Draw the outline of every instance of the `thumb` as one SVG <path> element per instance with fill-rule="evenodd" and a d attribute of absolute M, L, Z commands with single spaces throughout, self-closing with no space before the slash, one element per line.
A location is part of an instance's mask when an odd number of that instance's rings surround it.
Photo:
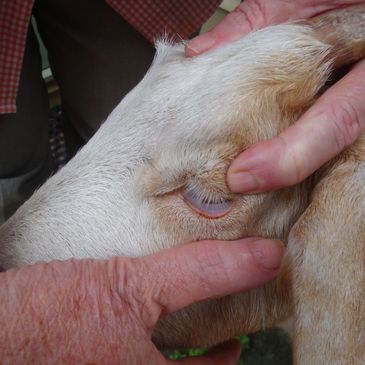
<path fill-rule="evenodd" d="M 233 340 L 217 346 L 210 350 L 206 355 L 197 357 L 192 357 L 179 361 L 179 364 L 186 365 L 214 365 L 218 364 L 231 365 L 236 365 L 239 359 L 241 351 L 241 347 L 239 341 Z M 168 364 L 174 364 L 177 362 L 171 362 Z"/>
<path fill-rule="evenodd" d="M 352 70 L 322 95 L 306 113 L 294 124 L 285 130 L 276 138 L 256 144 L 240 154 L 232 163 L 227 174 L 227 181 L 231 190 L 235 192 L 249 192 L 254 193 L 281 188 L 299 183 L 354 142 L 365 130 L 365 82 L 365 59 L 355 65 Z"/>
<path fill-rule="evenodd" d="M 242 240 L 229 242 L 215 241 L 203 241 L 172 248 L 143 258 L 133 260 L 133 275 L 129 274 L 130 281 L 129 288 L 133 287 L 135 301 L 141 304 L 139 312 L 145 325 L 152 328 L 158 320 L 161 315 L 171 313 L 198 301 L 242 291 L 261 285 L 271 279 L 278 274 L 284 247 L 279 241 L 254 238 L 248 238 Z M 134 277 L 138 281 L 133 284 Z"/>

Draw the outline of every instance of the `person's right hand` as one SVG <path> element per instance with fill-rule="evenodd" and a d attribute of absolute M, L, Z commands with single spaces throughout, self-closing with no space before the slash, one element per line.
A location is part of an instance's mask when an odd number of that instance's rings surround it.
<path fill-rule="evenodd" d="M 0 274 L 0 364 L 82 364 L 171 365 L 176 362 L 166 360 L 153 344 L 151 338 L 154 327 L 160 317 L 178 310 L 197 301 L 241 291 L 260 285 L 274 277 L 278 273 L 284 247 L 277 241 L 250 238 L 234 242 L 205 241 L 189 244 L 163 251 L 157 254 L 135 259 L 116 257 L 109 260 L 72 260 L 61 262 L 42 263 L 5 272 Z M 241 348 L 236 340 L 228 343 L 201 357 L 185 359 L 178 363 L 189 365 L 202 365 L 217 364 L 236 365 Z"/>

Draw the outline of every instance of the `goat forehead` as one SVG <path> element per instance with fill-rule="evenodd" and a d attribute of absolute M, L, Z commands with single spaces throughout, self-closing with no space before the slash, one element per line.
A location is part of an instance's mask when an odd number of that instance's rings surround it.
<path fill-rule="evenodd" d="M 191 141 L 214 138 L 217 134 L 221 134 L 220 129 L 229 127 L 229 119 L 235 119 L 239 113 L 241 95 L 238 91 L 239 84 L 235 78 L 230 83 L 227 79 L 227 72 L 221 72 L 220 67 L 216 67 L 212 72 L 210 62 L 193 62 L 196 60 L 186 60 L 182 54 L 179 58 L 163 63 L 158 63 L 151 69 L 150 78 L 146 78 L 146 85 L 141 85 L 141 93 L 148 93 L 148 109 L 150 113 L 149 117 L 156 123 L 156 127 L 161 126 L 159 133 L 162 139 Z"/>
<path fill-rule="evenodd" d="M 282 65 L 285 70 L 285 65 L 291 62 L 291 56 L 295 56 L 297 61 L 302 55 L 304 59 L 307 53 L 311 53 L 324 45 L 312 36 L 312 30 L 302 25 L 287 24 L 279 26 L 269 27 L 251 33 L 243 38 L 222 47 L 193 58 L 185 58 L 183 45 L 172 45 L 161 41 L 156 44 L 156 56 L 148 76 L 156 87 L 172 85 L 180 92 L 191 94 L 192 89 L 199 89 L 205 96 L 209 91 L 204 92 L 204 88 L 219 95 L 223 95 L 235 86 L 245 83 L 249 85 L 259 77 L 261 71 Z"/>
<path fill-rule="evenodd" d="M 300 91 L 302 104 L 303 94 L 309 101 L 316 91 L 315 83 L 319 85 L 322 71 L 316 72 L 327 48 L 311 36 L 310 30 L 303 26 L 287 24 L 264 29 L 253 33 L 228 45 L 194 58 L 185 58 L 182 45 L 173 46 L 163 43 L 158 44 L 156 59 L 143 80 L 121 103 L 109 117 L 108 127 L 120 132 L 113 134 L 115 141 L 126 140 L 125 134 L 135 142 L 136 148 L 142 146 L 149 153 L 151 149 L 166 150 L 166 141 L 171 141 L 174 146 L 178 140 L 189 146 L 217 140 L 226 140 L 233 135 L 244 138 L 250 143 L 269 138 L 278 133 L 278 126 L 283 129 L 282 116 L 276 96 L 272 89 L 279 86 L 282 94 L 297 88 L 310 91 Z M 292 115 L 285 123 L 295 120 Z M 297 100 L 297 95 L 292 95 L 292 100 Z M 303 83 L 296 83 L 295 77 Z M 306 85 L 314 85 L 310 90 Z M 124 127 L 119 128 L 122 120 Z M 312 77 L 313 83 L 308 82 Z"/>
<path fill-rule="evenodd" d="M 206 138 L 211 133 L 219 134 L 240 118 L 245 118 L 247 104 L 254 103 L 258 117 L 261 112 L 258 97 L 259 88 L 270 82 L 276 82 L 275 77 L 280 77 L 280 82 L 288 82 L 288 86 L 292 87 L 293 81 L 290 72 L 296 64 L 301 67 L 300 60 L 306 61 L 309 67 L 314 53 L 323 48 L 323 44 L 315 40 L 311 35 L 310 30 L 303 26 L 287 24 L 264 29 L 253 33 L 233 43 L 221 48 L 194 58 L 184 58 L 183 45 L 173 46 L 163 43 L 157 44 L 157 55 L 153 65 L 145 80 L 145 84 L 141 86 L 141 92 L 148 93 L 149 110 L 156 110 L 156 119 L 165 119 L 168 123 L 166 133 L 173 137 L 174 132 L 182 137 L 197 139 L 197 133 Z M 267 100 L 262 96 L 262 102 L 267 104 Z"/>

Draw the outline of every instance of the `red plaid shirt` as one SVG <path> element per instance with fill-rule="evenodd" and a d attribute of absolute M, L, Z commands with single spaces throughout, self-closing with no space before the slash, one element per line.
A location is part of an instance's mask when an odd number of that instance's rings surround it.
<path fill-rule="evenodd" d="M 108 4 L 148 40 L 154 42 L 157 37 L 165 34 L 174 39 L 185 39 L 201 26 L 212 14 L 222 0 L 105 0 Z M 27 31 L 31 15 L 34 0 L 0 0 L 0 114 L 16 112 L 16 98 L 24 51 Z"/>

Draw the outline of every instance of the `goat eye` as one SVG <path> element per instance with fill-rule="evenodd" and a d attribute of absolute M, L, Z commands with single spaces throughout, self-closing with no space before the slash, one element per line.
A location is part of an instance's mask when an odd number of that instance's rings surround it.
<path fill-rule="evenodd" d="M 198 213 L 208 218 L 219 218 L 225 216 L 230 210 L 233 204 L 232 200 L 218 199 L 201 192 L 198 192 L 193 189 L 185 189 L 182 195 L 183 195 L 184 201 L 194 210 Z"/>

